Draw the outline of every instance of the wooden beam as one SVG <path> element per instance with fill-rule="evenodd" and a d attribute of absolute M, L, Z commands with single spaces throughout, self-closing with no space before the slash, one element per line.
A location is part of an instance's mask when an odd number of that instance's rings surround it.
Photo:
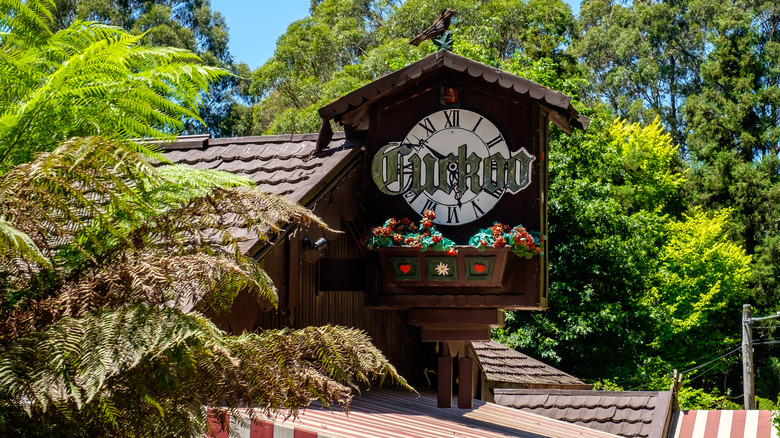
<path fill-rule="evenodd" d="M 473 409 L 473 392 L 472 388 L 473 382 L 473 374 L 472 370 L 473 366 L 473 359 L 469 357 L 461 357 L 458 359 L 459 371 L 458 398 L 458 408 L 465 409 Z"/>
<path fill-rule="evenodd" d="M 438 357 L 437 382 L 437 407 L 442 408 L 448 408 L 452 407 L 452 374 L 453 360 L 444 346 L 445 351 L 442 352 L 446 354 Z"/>
<path fill-rule="evenodd" d="M 494 327 L 499 327 L 503 326 L 504 320 L 502 311 L 494 309 L 433 309 L 416 308 L 408 310 L 408 319 L 410 324 L 422 326 L 435 325 L 446 325 L 455 324 L 462 325 L 466 324 L 483 325 L 488 325 Z"/>
<path fill-rule="evenodd" d="M 287 265 L 288 269 L 287 294 L 288 322 L 289 326 L 294 327 L 295 321 L 295 311 L 298 304 L 300 291 L 300 266 L 301 262 L 300 251 L 301 240 L 298 233 L 297 233 L 286 240 L 289 249 L 288 254 L 289 260 Z"/>
<path fill-rule="evenodd" d="M 490 340 L 490 326 L 467 326 L 451 325 L 449 326 L 423 326 L 421 332 L 421 340 L 424 342 L 449 341 Z"/>

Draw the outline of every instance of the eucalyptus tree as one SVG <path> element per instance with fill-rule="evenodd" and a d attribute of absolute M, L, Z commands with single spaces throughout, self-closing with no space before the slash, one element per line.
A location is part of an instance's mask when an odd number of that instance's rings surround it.
<path fill-rule="evenodd" d="M 670 132 L 674 142 L 684 147 L 687 131 L 683 108 L 688 96 L 699 91 L 701 83 L 700 66 L 707 53 L 712 23 L 716 9 L 713 2 L 694 2 L 686 0 L 639 2 L 628 2 L 620 0 L 590 0 L 582 3 L 581 20 L 582 37 L 573 41 L 573 51 L 584 63 L 592 75 L 592 92 L 606 101 L 618 116 L 631 120 L 649 122 L 659 116 Z"/>
<path fill-rule="evenodd" d="M 246 291 L 264 302 L 276 302 L 275 287 L 254 260 L 242 253 L 228 229 L 239 226 L 262 237 L 274 233 L 283 222 L 320 223 L 308 210 L 253 188 L 250 181 L 222 172 L 205 172 L 178 166 L 158 166 L 165 158 L 148 146 L 128 139 L 144 135 L 167 140 L 182 126 L 181 117 L 197 117 L 198 98 L 210 83 L 226 72 L 194 63 L 196 56 L 183 50 L 139 45 L 139 38 L 117 28 L 81 21 L 57 32 L 49 31 L 51 1 L 0 1 L 0 24 L 3 30 L 0 61 L 0 149 L 3 167 L 0 183 L 0 436 L 203 436 L 208 428 L 206 405 L 218 406 L 217 421 L 240 406 L 254 407 L 250 415 L 272 414 L 282 409 L 294 413 L 315 398 L 327 403 L 348 403 L 352 387 L 375 377 L 401 378 L 362 332 L 340 327 L 309 328 L 297 331 L 273 331 L 235 336 L 222 333 L 204 315 L 205 311 L 226 312 L 239 291 Z"/>
<path fill-rule="evenodd" d="M 570 9 L 563 1 L 475 0 L 322 0 L 313 2 L 310 16 L 292 23 L 278 41 L 273 57 L 253 73 L 250 93 L 257 99 L 252 129 L 254 133 L 315 132 L 321 122 L 316 110 L 334 99 L 386 74 L 404 67 L 434 52 L 433 43 L 424 43 L 416 48 L 407 42 L 430 24 L 445 7 L 458 12 L 451 25 L 455 40 L 453 52 L 495 66 L 517 55 L 532 61 L 549 58 L 561 74 L 576 67 L 564 49 L 569 38 L 576 33 L 576 24 Z"/>
<path fill-rule="evenodd" d="M 780 292 L 780 283 L 776 280 L 780 274 L 780 197 L 780 161 L 777 156 L 780 152 L 780 68 L 777 61 L 780 50 L 780 7 L 773 1 L 728 2 L 719 7 L 720 15 L 711 38 L 712 50 L 701 67 L 702 87 L 698 93 L 689 97 L 685 109 L 685 115 L 691 128 L 687 137 L 692 161 L 691 192 L 692 202 L 711 208 L 734 207 L 739 218 L 739 231 L 748 250 L 755 255 L 756 262 L 753 277 L 755 303 L 775 310 Z"/>

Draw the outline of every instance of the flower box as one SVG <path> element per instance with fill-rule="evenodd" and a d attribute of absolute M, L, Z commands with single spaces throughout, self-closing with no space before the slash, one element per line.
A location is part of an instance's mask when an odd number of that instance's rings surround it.
<path fill-rule="evenodd" d="M 398 247 L 377 248 L 376 252 L 382 273 L 382 279 L 386 284 L 405 288 L 413 287 L 444 288 L 451 292 L 456 288 L 474 288 L 499 287 L 503 282 L 508 257 L 515 257 L 509 248 L 489 248 L 482 251 L 469 246 L 457 246 L 458 254 L 452 257 L 441 251 L 420 251 L 414 248 Z"/>
<path fill-rule="evenodd" d="M 479 308 L 540 310 L 546 308 L 547 302 L 543 280 L 546 275 L 546 259 L 542 257 L 525 258 L 516 256 L 509 247 L 488 248 L 481 251 L 471 246 L 457 246 L 457 256 L 448 256 L 445 252 L 429 250 L 422 252 L 417 249 L 405 247 L 387 247 L 369 251 L 366 304 L 370 307 L 392 309 L 431 308 Z"/>

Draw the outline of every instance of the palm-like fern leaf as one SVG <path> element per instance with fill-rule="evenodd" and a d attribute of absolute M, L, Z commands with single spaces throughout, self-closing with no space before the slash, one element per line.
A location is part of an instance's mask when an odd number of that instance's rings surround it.
<path fill-rule="evenodd" d="M 130 138 L 151 137 L 172 139 L 171 133 L 183 128 L 182 118 L 198 119 L 197 108 L 202 91 L 208 88 L 209 83 L 227 74 L 225 70 L 201 65 L 195 55 L 184 50 L 172 48 L 147 47 L 139 45 L 142 36 L 134 36 L 120 29 L 95 23 L 78 22 L 68 28 L 47 36 L 42 44 L 28 45 L 25 39 L 12 39 L 16 26 L 10 26 L 11 32 L 0 46 L 4 56 L 0 66 L 5 87 L 0 92 L 0 162 L 7 166 L 32 159 L 30 145 L 39 145 L 37 150 L 50 150 L 59 142 L 74 136 L 101 134 Z"/>
<path fill-rule="evenodd" d="M 189 310 L 194 308 L 226 311 L 239 290 L 248 291 L 264 302 L 276 303 L 276 292 L 269 278 L 254 260 L 244 254 L 235 238 L 237 228 L 261 238 L 280 229 L 281 224 L 291 222 L 324 224 L 309 211 L 278 196 L 263 193 L 249 186 L 245 179 L 221 172 L 202 172 L 176 166 L 152 167 L 129 145 L 98 138 L 87 138 L 64 143 L 53 152 L 41 155 L 30 163 L 19 166 L 0 178 L 0 207 L 6 216 L 8 227 L 30 237 L 30 243 L 39 248 L 46 260 L 30 258 L 20 265 L 20 251 L 0 253 L 0 272 L 4 271 L 6 282 L 21 290 L 37 291 L 5 304 L 7 329 L 0 334 L 0 341 L 14 339 L 18 333 L 37 329 L 62 317 L 77 316 L 96 310 L 143 303 Z M 46 286 L 39 284 L 45 276 Z"/>
<path fill-rule="evenodd" d="M 47 30 L 53 0 L 0 0 L 0 125 L 0 435 L 43 436 L 203 436 L 207 422 L 204 405 L 257 406 L 260 414 L 286 409 L 291 415 L 317 397 L 326 403 L 347 403 L 351 388 L 371 378 L 389 376 L 405 384 L 362 332 L 336 327 L 232 336 L 222 333 L 202 315 L 204 310 L 228 311 L 238 291 L 248 291 L 264 302 L 276 302 L 274 285 L 256 262 L 245 254 L 237 237 L 242 233 L 263 240 L 289 222 L 325 225 L 311 212 L 280 197 L 258 192 L 247 179 L 220 172 L 195 170 L 177 166 L 154 167 L 165 160 L 151 148 L 126 139 L 140 137 L 170 138 L 185 117 L 196 118 L 197 101 L 210 82 L 227 73 L 198 65 L 195 56 L 182 50 L 138 46 L 139 38 L 113 27 L 81 22 L 54 34 Z"/>
<path fill-rule="evenodd" d="M 156 435 L 174 426 L 178 435 L 204 433 L 205 422 L 190 422 L 203 416 L 202 405 L 227 402 L 229 407 L 260 406 L 258 413 L 273 414 L 282 410 L 293 415 L 312 400 L 346 403 L 350 398 L 350 374 L 365 379 L 377 376 L 388 376 L 406 385 L 385 358 L 373 347 L 365 334 L 357 330 L 331 326 L 293 331 L 269 331 L 259 335 L 226 336 L 204 317 L 173 310 L 142 306 L 92 313 L 83 317 L 62 319 L 42 331 L 26 335 L 0 356 L 0 397 L 10 409 L 25 410 L 43 421 L 49 417 L 41 415 L 54 407 L 53 419 L 60 415 L 78 418 L 110 407 L 114 422 L 86 423 L 84 432 L 110 436 L 121 431 L 111 429 L 113 424 L 131 428 L 121 433 L 132 435 Z M 156 380 L 176 381 L 163 398 Z M 169 411 L 171 402 L 177 400 L 190 400 Z M 146 415 L 143 422 L 128 421 L 138 417 L 139 410 Z M 201 426 L 190 431 L 191 423 Z"/>

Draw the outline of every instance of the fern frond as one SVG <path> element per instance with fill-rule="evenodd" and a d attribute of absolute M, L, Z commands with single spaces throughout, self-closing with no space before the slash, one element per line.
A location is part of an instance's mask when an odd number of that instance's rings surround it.
<path fill-rule="evenodd" d="M 4 219 L 0 217 L 0 251 L 10 255 L 12 257 L 18 256 L 25 260 L 28 260 L 34 263 L 46 266 L 50 266 L 50 262 L 41 252 L 31 237 L 27 234 L 17 229 Z"/>
<path fill-rule="evenodd" d="M 39 44 L 52 34 L 49 28 L 52 18 L 52 11 L 55 6 L 54 0 L 29 0 L 25 2 L 18 0 L 0 0 L 0 29 L 17 36 L 28 44 Z"/>
<path fill-rule="evenodd" d="M 25 45 L 23 39 L 12 45 L 13 31 L 2 47 L 7 59 L 0 68 L 14 74 L 2 75 L 9 85 L 0 92 L 0 102 L 4 103 L 0 112 L 0 163 L 18 163 L 30 160 L 30 151 L 51 150 L 56 143 L 75 136 L 112 134 L 128 138 L 150 137 L 171 141 L 174 133 L 181 129 L 183 118 L 199 120 L 197 112 L 202 93 L 213 82 L 230 73 L 222 69 L 193 64 L 199 60 L 194 54 L 180 49 L 144 47 L 140 45 L 141 36 L 132 35 L 121 29 L 96 23 L 76 22 L 71 26 L 52 35 L 41 45 Z"/>
<path fill-rule="evenodd" d="M 64 318 L 42 331 L 28 334 L 0 355 L 0 400 L 7 400 L 6 416 L 27 411 L 39 421 L 78 425 L 96 435 L 116 435 L 120 427 L 124 435 L 171 435 L 202 436 L 206 425 L 204 405 L 223 405 L 236 415 L 238 406 L 258 404 L 257 412 L 267 415 L 281 411 L 296 416 L 299 408 L 317 398 L 327 405 L 337 403 L 347 406 L 351 398 L 349 375 L 364 377 L 389 376 L 409 388 L 363 332 L 332 326 L 291 331 L 271 331 L 258 335 L 226 336 L 204 317 L 153 307 L 128 307 L 119 310 L 98 312 L 79 318 Z M 323 361 L 320 352 L 324 349 L 337 355 L 336 360 Z M 82 418 L 102 418 L 106 421 L 83 422 Z"/>

